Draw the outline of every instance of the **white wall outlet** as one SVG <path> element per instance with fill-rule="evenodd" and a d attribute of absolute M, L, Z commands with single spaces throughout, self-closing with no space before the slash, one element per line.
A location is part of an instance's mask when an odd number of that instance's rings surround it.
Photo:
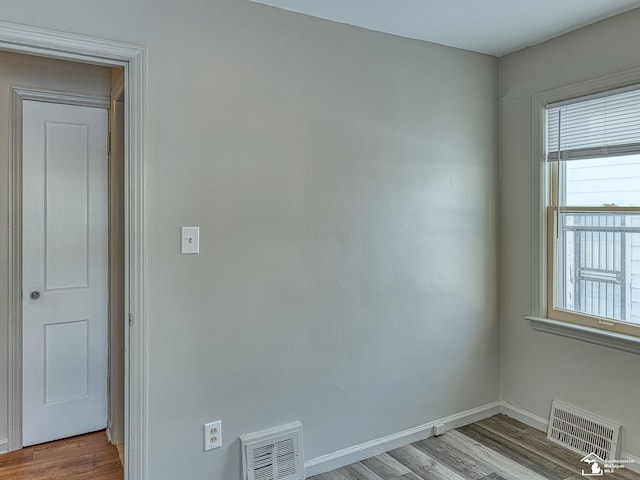
<path fill-rule="evenodd" d="M 439 436 L 444 434 L 445 432 L 445 425 L 442 423 L 434 425 L 433 430 L 433 435 L 435 436 Z"/>
<path fill-rule="evenodd" d="M 199 227 L 181 227 L 181 254 L 199 254 Z"/>
<path fill-rule="evenodd" d="M 206 451 L 221 447 L 222 445 L 222 441 L 221 420 L 211 422 L 204 425 L 204 450 Z"/>

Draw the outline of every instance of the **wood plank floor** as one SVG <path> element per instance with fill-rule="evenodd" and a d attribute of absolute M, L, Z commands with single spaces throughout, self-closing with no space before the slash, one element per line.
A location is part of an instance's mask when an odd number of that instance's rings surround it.
<path fill-rule="evenodd" d="M 14 452 L 0 455 L 0 480 L 122 480 L 124 475 L 116 447 L 108 442 L 105 432 L 96 432 L 88 434 L 25 448 Z"/>
<path fill-rule="evenodd" d="M 576 454 L 548 441 L 545 434 L 503 415 L 498 415 L 446 433 L 438 437 L 433 437 L 327 473 L 314 476 L 309 480 L 575 480 L 588 478 L 581 475 L 583 469 L 590 472 L 587 464 L 579 462 L 584 455 Z M 601 477 L 605 480 L 640 480 L 640 476 L 627 469 L 616 469 L 614 473 L 606 473 Z"/>

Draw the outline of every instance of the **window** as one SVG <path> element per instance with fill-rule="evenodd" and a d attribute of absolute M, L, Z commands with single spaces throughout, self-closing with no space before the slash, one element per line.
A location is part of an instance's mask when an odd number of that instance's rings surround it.
<path fill-rule="evenodd" d="M 565 321 L 640 337 L 640 85 L 546 105 L 547 219 L 547 316 L 552 319 Z"/>

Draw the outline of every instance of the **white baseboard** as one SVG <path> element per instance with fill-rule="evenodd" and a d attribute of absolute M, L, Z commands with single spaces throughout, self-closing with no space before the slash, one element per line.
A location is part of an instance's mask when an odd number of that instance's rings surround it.
<path fill-rule="evenodd" d="M 434 424 L 445 424 L 445 432 L 495 415 L 499 413 L 506 415 L 540 431 L 547 432 L 549 420 L 528 411 L 518 406 L 505 401 L 497 401 L 473 409 L 420 425 L 404 431 L 367 442 L 312 459 L 305 462 L 305 476 L 311 476 L 321 474 L 412 443 L 432 436 Z M 631 462 L 625 464 L 625 468 L 640 474 L 640 458 L 623 451 L 620 455 L 620 459 Z"/>
<path fill-rule="evenodd" d="M 533 413 L 527 411 L 515 405 L 505 401 L 500 401 L 500 413 L 515 419 L 531 427 L 544 432 L 548 430 L 549 421 L 545 418 Z"/>
<path fill-rule="evenodd" d="M 432 436 L 434 424 L 444 424 L 445 431 L 454 429 L 492 416 L 501 412 L 501 402 L 497 401 L 479 407 L 433 421 L 404 431 L 367 442 L 312 459 L 305 462 L 305 476 L 311 476 L 330 471 L 412 443 Z"/>
<path fill-rule="evenodd" d="M 8 439 L 0 439 L 0 454 L 3 454 L 8 453 Z"/>
<path fill-rule="evenodd" d="M 624 463 L 625 468 L 640 474 L 640 457 L 637 457 L 629 453 L 623 451 L 621 454 L 621 460 L 629 461 L 632 463 Z"/>

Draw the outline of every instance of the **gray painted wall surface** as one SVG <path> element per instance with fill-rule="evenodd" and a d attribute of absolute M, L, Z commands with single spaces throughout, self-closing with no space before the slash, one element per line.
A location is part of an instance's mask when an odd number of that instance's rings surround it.
<path fill-rule="evenodd" d="M 6 273 L 8 269 L 8 241 L 9 237 L 8 212 L 8 189 L 10 180 L 8 176 L 10 140 L 9 132 L 11 105 L 11 87 L 16 87 L 74 92 L 108 97 L 111 84 L 111 69 L 103 67 L 84 65 L 5 52 L 0 52 L 0 263 L 0 413 L 0 443 L 7 438 L 7 340 L 8 318 L 7 320 L 8 286 Z"/>
<path fill-rule="evenodd" d="M 491 57 L 353 28 L 235 0 L 181 2 L 149 0 L 99 2 L 11 0 L 3 2 L 0 20 L 139 43 L 148 47 L 148 146 L 146 172 L 148 223 L 149 474 L 151 479 L 235 479 L 239 477 L 239 435 L 298 419 L 303 422 L 307 460 L 499 399 L 497 299 L 497 60 Z M 223 419 L 223 449 L 202 452 L 202 423 L 217 419 Z M 179 227 L 201 226 L 201 255 L 179 255 Z"/>
<path fill-rule="evenodd" d="M 501 354 L 503 399 L 544 417 L 548 417 L 552 399 L 560 399 L 607 418 L 619 421 L 624 425 L 624 449 L 637 456 L 640 452 L 640 419 L 637 400 L 640 396 L 640 372 L 637 355 L 533 331 L 523 317 L 531 313 L 531 271 L 532 237 L 531 199 L 533 185 L 531 179 L 531 96 L 536 93 L 640 67 L 640 10 L 635 10 L 502 58 L 500 64 L 501 86 L 501 250 Z"/>

